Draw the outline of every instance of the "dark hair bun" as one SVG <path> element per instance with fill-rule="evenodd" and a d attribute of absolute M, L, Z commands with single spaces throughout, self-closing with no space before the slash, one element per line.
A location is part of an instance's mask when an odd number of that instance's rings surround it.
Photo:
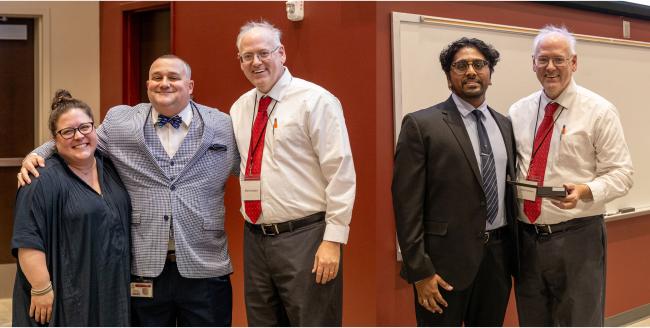
<path fill-rule="evenodd" d="M 73 98 L 69 91 L 62 89 L 56 90 L 56 92 L 51 105 L 51 110 L 48 125 L 53 137 L 57 136 L 56 135 L 57 123 L 60 117 L 72 109 L 77 109 L 83 111 L 93 122 L 93 114 L 91 108 L 84 102 L 78 99 Z"/>
<path fill-rule="evenodd" d="M 65 104 L 73 100 L 72 96 L 71 96 L 70 92 L 64 89 L 60 89 L 56 91 L 51 107 L 52 110 L 55 110 L 61 107 Z"/>

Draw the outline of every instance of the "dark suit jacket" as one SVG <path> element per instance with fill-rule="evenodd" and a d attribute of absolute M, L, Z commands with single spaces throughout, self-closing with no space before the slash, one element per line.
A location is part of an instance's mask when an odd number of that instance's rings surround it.
<path fill-rule="evenodd" d="M 483 256 L 484 243 L 483 236 L 485 229 L 487 213 L 486 201 L 479 167 L 467 132 L 461 116 L 453 100 L 450 96 L 446 101 L 426 109 L 409 114 L 404 117 L 396 149 L 392 191 L 398 239 L 403 259 L 402 275 L 410 284 L 437 273 L 457 290 L 465 289 L 474 280 Z M 511 123 L 507 118 L 489 108 L 501 131 L 508 155 L 506 177 L 515 177 L 515 146 Z M 506 187 L 506 218 L 514 241 L 516 242 L 516 201 L 513 188 L 509 183 Z M 516 264 L 516 255 L 514 242 L 511 263 Z"/>

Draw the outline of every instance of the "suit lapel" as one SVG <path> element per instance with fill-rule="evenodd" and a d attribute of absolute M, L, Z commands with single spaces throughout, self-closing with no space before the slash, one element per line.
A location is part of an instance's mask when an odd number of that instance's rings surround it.
<path fill-rule="evenodd" d="M 192 107 L 196 108 L 196 112 L 198 115 L 194 119 L 202 120 L 203 124 L 203 132 L 201 138 L 201 143 L 196 151 L 178 176 L 179 177 L 183 175 L 189 168 L 193 166 L 194 162 L 198 160 L 208 149 L 211 145 L 217 131 L 215 129 L 214 124 L 209 124 L 214 120 L 211 120 L 209 116 L 213 114 L 206 110 L 196 105 L 195 103 L 191 102 Z"/>
<path fill-rule="evenodd" d="M 210 117 L 210 115 L 215 114 L 197 106 L 195 106 L 200 117 L 203 122 L 203 133 L 201 139 L 201 143 L 197 151 L 194 156 L 193 160 L 208 149 L 212 145 L 216 132 L 215 125 L 209 123 L 213 121 Z"/>
<path fill-rule="evenodd" d="M 151 149 L 147 145 L 145 140 L 144 131 L 147 127 L 146 124 L 151 124 L 150 120 L 152 107 L 149 103 L 147 106 L 138 106 L 137 120 L 134 120 L 136 125 L 133 130 L 134 134 L 133 136 L 142 150 L 146 153 L 150 160 L 152 165 L 153 165 L 161 176 L 166 177 L 156 158 L 153 154 Z"/>
<path fill-rule="evenodd" d="M 503 138 L 507 154 L 507 161 L 506 180 L 516 180 L 516 168 L 515 170 L 516 155 L 513 148 L 514 147 L 513 140 L 512 129 L 507 127 L 511 125 L 508 118 L 496 114 L 492 108 L 488 107 L 491 114 L 494 118 Z M 516 242 L 517 228 L 511 224 L 517 222 L 516 216 L 518 212 L 517 201 L 515 195 L 515 187 L 506 182 L 505 207 L 505 217 L 510 226 L 515 231 L 511 232 L 515 235 L 515 240 Z"/>
<path fill-rule="evenodd" d="M 472 144 L 463 121 L 457 108 L 451 96 L 450 96 L 444 104 L 444 107 L 442 111 L 444 116 L 443 120 L 445 121 L 459 144 L 471 168 L 478 183 L 482 186 L 483 182 Z"/>
<path fill-rule="evenodd" d="M 135 133 L 133 134 L 134 140 L 137 140 L 138 144 L 141 148 L 146 149 L 150 153 L 145 141 L 144 134 L 145 124 L 148 124 L 147 119 L 151 114 L 152 107 L 150 105 L 146 107 L 139 107 L 136 115 L 137 119 L 134 120 L 136 127 L 131 130 Z"/>

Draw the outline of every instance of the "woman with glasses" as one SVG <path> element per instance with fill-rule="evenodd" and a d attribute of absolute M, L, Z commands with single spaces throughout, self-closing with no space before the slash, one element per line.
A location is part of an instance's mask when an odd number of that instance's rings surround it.
<path fill-rule="evenodd" d="M 19 259 L 13 297 L 13 326 L 34 326 L 48 323 L 52 326 L 129 326 L 129 305 L 130 261 L 129 236 L 130 200 L 113 164 L 96 149 L 97 141 L 91 109 L 87 104 L 71 97 L 70 93 L 64 90 L 58 90 L 53 101 L 49 122 L 49 127 L 58 152 L 46 161 L 46 166 L 40 170 L 40 176 L 30 184 L 18 190 L 14 214 L 14 228 L 12 240 L 12 253 Z"/>

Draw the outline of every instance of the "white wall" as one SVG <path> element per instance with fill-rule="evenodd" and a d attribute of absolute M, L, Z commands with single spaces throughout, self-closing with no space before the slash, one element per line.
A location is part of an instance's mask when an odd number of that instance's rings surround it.
<path fill-rule="evenodd" d="M 428 18 L 413 14 L 393 13 L 393 24 L 395 124 L 395 138 L 399 135 L 400 124 L 405 114 L 427 107 L 449 97 L 446 77 L 435 60 L 442 49 L 452 41 L 462 37 L 476 37 L 492 44 L 502 55 L 492 77 L 492 83 L 487 92 L 489 105 L 504 114 L 515 101 L 540 89 L 540 85 L 532 71 L 531 60 L 531 46 L 536 30 L 512 26 L 497 25 L 432 17 Z M 601 95 L 617 107 L 634 166 L 633 187 L 626 196 L 613 200 L 607 204 L 606 213 L 612 214 L 625 207 L 634 207 L 637 212 L 616 217 L 609 215 L 607 219 L 646 215 L 650 208 L 650 140 L 647 136 L 650 115 L 643 97 L 648 94 L 647 79 L 650 68 L 650 43 L 637 41 L 603 38 L 597 36 L 577 35 L 578 68 L 574 76 L 576 83 Z"/>

